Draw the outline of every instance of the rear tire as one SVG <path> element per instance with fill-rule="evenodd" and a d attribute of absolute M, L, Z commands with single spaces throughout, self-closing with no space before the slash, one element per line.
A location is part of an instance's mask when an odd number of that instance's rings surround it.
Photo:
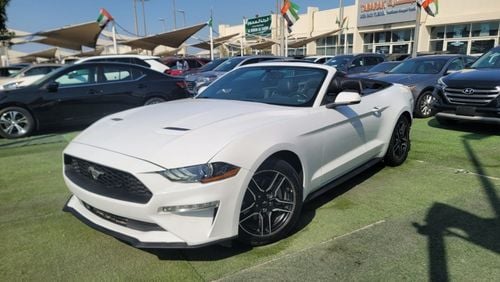
<path fill-rule="evenodd" d="M 409 119 L 405 116 L 401 116 L 398 120 L 395 127 L 393 132 L 391 138 L 387 152 L 384 158 L 385 163 L 390 166 L 398 166 L 402 164 L 407 158 L 408 154 L 410 150 L 411 144 L 409 135 L 411 126 Z"/>
<path fill-rule="evenodd" d="M 24 137 L 29 136 L 34 129 L 35 123 L 33 118 L 29 111 L 23 108 L 17 107 L 7 107 L 7 108 L 0 110 L 0 136 L 9 139 L 20 138 Z"/>
<path fill-rule="evenodd" d="M 165 102 L 166 100 L 164 98 L 158 97 L 154 97 L 149 99 L 144 103 L 145 106 L 150 105 L 161 103 Z"/>
<path fill-rule="evenodd" d="M 299 219 L 302 206 L 302 186 L 299 181 L 299 177 L 296 171 L 288 162 L 278 159 L 269 159 L 261 165 L 252 178 L 245 193 L 240 213 L 239 226 L 239 241 L 254 246 L 262 245 L 274 242 L 279 240 L 290 234 Z"/>

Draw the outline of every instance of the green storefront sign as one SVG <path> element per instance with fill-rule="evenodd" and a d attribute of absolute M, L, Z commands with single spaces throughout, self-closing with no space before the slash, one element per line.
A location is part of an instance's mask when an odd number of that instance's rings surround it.
<path fill-rule="evenodd" d="M 267 16 L 265 16 L 253 18 L 246 21 L 245 28 L 246 35 L 253 35 L 266 36 L 271 35 L 271 21 L 272 23 L 271 15 Z"/>

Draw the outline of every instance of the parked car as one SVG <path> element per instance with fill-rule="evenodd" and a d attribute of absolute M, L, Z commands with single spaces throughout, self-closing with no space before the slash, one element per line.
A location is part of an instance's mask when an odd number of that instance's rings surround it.
<path fill-rule="evenodd" d="M 496 47 L 484 54 L 466 70 L 453 73 L 439 79 L 434 91 L 433 95 L 436 99 L 434 105 L 437 121 L 443 124 L 452 123 L 458 121 L 467 121 L 500 124 L 500 47 Z"/>
<path fill-rule="evenodd" d="M 219 59 L 215 59 L 207 63 L 199 68 L 195 69 L 190 69 L 186 71 L 183 72 L 184 77 L 185 76 L 203 72 L 211 71 L 218 66 L 227 60 L 229 58 L 217 58 Z"/>
<path fill-rule="evenodd" d="M 210 61 L 210 60 L 202 58 L 192 57 L 186 57 L 182 58 L 174 57 L 165 57 L 161 59 L 164 64 L 170 68 L 164 73 L 174 76 L 179 76 L 184 74 L 184 72 L 191 70 L 197 70 Z"/>
<path fill-rule="evenodd" d="M 184 83 L 181 79 L 171 77 L 137 65 L 105 62 L 107 63 L 84 63 L 71 65 L 52 72 L 40 80 L 29 86 L 19 89 L 0 92 L 0 136 L 7 138 L 16 138 L 28 136 L 36 130 L 49 127 L 58 127 L 89 124 L 106 115 L 134 107 L 188 97 L 184 87 Z"/>
<path fill-rule="evenodd" d="M 230 58 L 215 68 L 211 71 L 196 74 L 187 76 L 185 78 L 187 89 L 191 94 L 195 95 L 202 86 L 206 86 L 208 85 L 219 77 L 237 67 L 250 64 L 271 60 L 281 58 L 276 56 L 242 56 Z"/>
<path fill-rule="evenodd" d="M 73 63 L 77 64 L 85 62 L 116 62 L 134 64 L 142 66 L 159 72 L 164 73 L 169 69 L 160 59 L 161 58 L 156 56 L 138 55 L 126 54 L 124 55 L 112 55 L 94 56 L 81 59 Z"/>
<path fill-rule="evenodd" d="M 411 88 L 416 102 L 414 109 L 414 113 L 416 117 L 424 118 L 432 116 L 436 112 L 431 108 L 434 101 L 432 94 L 439 78 L 443 76 L 463 69 L 467 63 L 475 60 L 476 58 L 464 55 L 431 55 L 409 59 L 404 61 L 399 65 L 387 73 L 378 74 L 372 78 L 388 82 L 404 84 Z"/>
<path fill-rule="evenodd" d="M 367 168 L 382 161 L 388 166 L 398 166 L 404 162 L 410 149 L 409 133 L 412 120 L 412 94 L 406 86 L 368 80 L 343 79 L 334 68 L 319 64 L 278 62 L 247 65 L 233 70 L 213 83 L 195 98 L 161 104 L 119 113 L 103 118 L 77 136 L 64 151 L 64 180 L 73 195 L 64 208 L 89 226 L 141 248 L 184 247 L 196 247 L 236 237 L 249 245 L 261 245 L 276 241 L 290 234 L 297 223 L 304 203 Z"/>
<path fill-rule="evenodd" d="M 4 78 L 0 78 L 0 90 L 11 89 L 16 88 L 31 76 L 37 76 L 37 79 L 44 75 L 45 75 L 62 66 L 63 65 L 57 64 L 47 64 L 38 64 L 29 66 L 24 68 L 15 75 L 10 77 Z"/>
<path fill-rule="evenodd" d="M 359 54 L 343 55 L 338 55 L 328 60 L 325 64 L 332 66 L 345 73 L 348 74 L 358 73 L 367 71 L 370 68 L 380 63 L 385 61 L 384 55 L 380 54 L 372 53 L 363 53 Z"/>
<path fill-rule="evenodd" d="M 376 76 L 383 73 L 387 73 L 400 64 L 402 62 L 396 61 L 391 61 L 387 62 L 383 62 L 374 66 L 367 71 L 368 72 L 357 73 L 349 75 L 348 76 L 352 78 L 368 78 Z"/>
<path fill-rule="evenodd" d="M 317 56 L 309 56 L 302 58 L 305 60 L 311 61 L 315 63 L 322 64 L 323 64 L 327 61 L 334 57 L 333 55 L 319 55 Z"/>
<path fill-rule="evenodd" d="M 25 67 L 19 66 L 8 66 L 6 67 L 0 67 L 0 78 L 10 77 L 15 75 Z"/>

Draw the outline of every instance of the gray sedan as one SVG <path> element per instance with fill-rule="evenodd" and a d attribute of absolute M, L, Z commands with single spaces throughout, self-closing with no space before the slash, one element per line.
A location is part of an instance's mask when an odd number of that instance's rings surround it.
<path fill-rule="evenodd" d="M 431 95 L 439 78 L 450 73 L 463 69 L 467 64 L 472 63 L 476 58 L 464 55 L 434 55 L 410 59 L 405 61 L 387 73 L 382 73 L 378 75 L 370 77 L 370 78 L 393 83 L 398 83 L 406 85 L 410 87 L 414 96 L 416 102 L 414 108 L 414 116 L 423 118 L 433 116 L 434 112 L 431 106 L 435 98 Z"/>

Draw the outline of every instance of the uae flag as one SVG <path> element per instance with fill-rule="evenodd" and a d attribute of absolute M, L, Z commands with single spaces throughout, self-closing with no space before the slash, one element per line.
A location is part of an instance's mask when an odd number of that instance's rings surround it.
<path fill-rule="evenodd" d="M 426 13 L 434 17 L 438 14 L 438 0 L 417 0 L 418 5 L 425 9 Z"/>
<path fill-rule="evenodd" d="M 97 19 L 97 21 L 99 25 L 101 28 L 105 28 L 105 27 L 109 21 L 113 20 L 112 16 L 110 15 L 108 11 L 103 8 L 101 8 L 100 11 L 100 13 Z"/>
<path fill-rule="evenodd" d="M 294 24 L 299 18 L 298 14 L 299 6 L 292 2 L 288 0 L 285 0 L 283 7 L 281 9 L 282 16 L 284 17 L 287 22 L 288 31 L 289 33 L 291 32 L 291 28 Z"/>

